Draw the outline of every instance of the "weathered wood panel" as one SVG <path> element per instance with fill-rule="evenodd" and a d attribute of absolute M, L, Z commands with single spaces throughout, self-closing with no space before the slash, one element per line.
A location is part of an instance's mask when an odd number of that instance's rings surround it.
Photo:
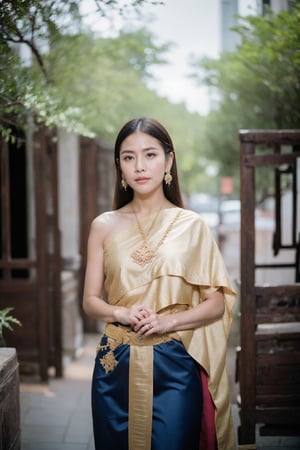
<path fill-rule="evenodd" d="M 297 282 L 299 278 L 299 244 L 297 233 L 297 185 L 296 166 L 299 156 L 300 130 L 252 130 L 240 132 L 241 151 L 240 156 L 241 182 L 241 278 L 240 288 L 241 306 L 241 346 L 237 361 L 237 376 L 240 386 L 240 413 L 241 425 L 239 429 L 239 444 L 255 444 L 255 429 L 257 424 L 264 424 L 261 433 L 271 435 L 300 434 L 300 286 Z M 283 164 L 291 165 L 293 201 L 292 216 L 292 239 L 288 246 L 283 243 L 281 235 L 281 192 L 280 179 L 277 175 L 275 187 L 276 203 L 276 236 L 274 250 L 276 255 L 283 248 L 295 249 L 296 260 L 283 264 L 257 264 L 255 252 L 255 170 L 260 167 L 269 167 L 274 170 Z M 295 271 L 295 284 L 255 286 L 255 270 L 265 268 L 279 270 L 282 266 Z M 283 145 L 290 147 L 282 150 Z"/>

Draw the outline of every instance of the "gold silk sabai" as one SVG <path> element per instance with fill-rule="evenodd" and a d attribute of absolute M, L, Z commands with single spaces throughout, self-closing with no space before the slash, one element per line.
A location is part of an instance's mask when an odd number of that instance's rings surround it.
<path fill-rule="evenodd" d="M 141 303 L 153 309 L 159 314 L 163 314 L 191 308 L 205 301 L 209 293 L 222 288 L 225 299 L 225 312 L 222 318 L 207 325 L 196 329 L 176 332 L 188 352 L 204 369 L 208 376 L 208 385 L 215 407 L 215 420 L 218 446 L 218 450 L 230 450 L 235 448 L 231 412 L 231 403 L 226 368 L 227 340 L 232 319 L 231 311 L 236 297 L 222 257 L 208 227 L 198 214 L 191 211 L 175 207 L 162 210 L 147 239 L 149 245 L 155 248 L 161 237 L 176 215 L 178 216 L 164 243 L 156 250 L 156 256 L 151 263 L 142 267 L 132 260 L 131 255 L 141 244 L 141 236 L 135 224 L 110 239 L 105 245 L 104 254 L 105 287 L 110 305 L 128 306 Z M 146 231 L 153 221 L 153 214 L 140 221 Z"/>

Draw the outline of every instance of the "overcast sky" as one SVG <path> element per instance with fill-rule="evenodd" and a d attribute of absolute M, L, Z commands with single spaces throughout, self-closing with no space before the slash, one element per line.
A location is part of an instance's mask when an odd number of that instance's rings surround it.
<path fill-rule="evenodd" d="M 173 102 L 184 102 L 190 111 L 206 114 L 209 112 L 209 100 L 207 88 L 198 86 L 187 76 L 189 70 L 188 61 L 191 54 L 199 58 L 205 56 L 218 58 L 221 47 L 221 26 L 220 9 L 221 0 L 162 0 L 164 4 L 142 6 L 146 25 L 162 43 L 171 42 L 175 44 L 168 56 L 169 63 L 167 66 L 154 68 L 153 72 L 157 81 L 149 86 L 154 89 L 161 95 L 166 97 Z M 95 6 L 94 0 L 82 0 L 82 9 L 85 13 L 89 13 L 89 21 L 92 27 L 100 30 L 103 35 L 113 34 L 112 22 L 99 21 L 99 16 L 93 13 Z M 249 14 L 250 9 L 255 8 L 257 0 L 238 0 L 238 6 L 240 14 Z M 114 26 L 117 31 L 122 25 L 121 21 L 114 17 Z M 152 20 L 147 21 L 150 13 Z M 124 0 L 120 0 L 121 4 Z"/>
<path fill-rule="evenodd" d="M 175 42 L 176 46 L 169 55 L 170 65 L 166 67 L 156 68 L 154 73 L 158 78 L 155 88 L 160 94 L 166 96 L 172 101 L 179 102 L 184 101 L 190 110 L 206 114 L 209 109 L 209 100 L 207 88 L 197 86 L 186 76 L 188 71 L 188 58 L 191 53 L 199 57 L 207 56 L 218 58 L 221 48 L 221 0 L 164 0 L 164 5 L 148 6 L 144 9 L 151 12 L 157 18 L 148 26 L 163 41 L 170 41 Z M 257 0 L 238 0 L 239 15 L 247 15 L 255 10 L 257 6 Z"/>
<path fill-rule="evenodd" d="M 155 68 L 154 74 L 158 78 L 154 86 L 157 91 L 160 95 L 167 96 L 171 101 L 178 102 L 185 102 L 187 106 L 191 111 L 195 111 L 206 114 L 209 108 L 208 97 L 206 88 L 197 86 L 186 76 L 189 70 L 188 63 L 189 56 L 193 54 L 199 57 L 206 56 L 217 57 L 220 50 L 220 21 L 219 0 L 186 0 L 182 1 L 174 0 L 165 0 L 164 5 L 146 6 L 145 12 L 151 12 L 155 18 L 148 26 L 162 42 L 170 41 L 176 44 L 168 56 L 170 64 L 166 67 Z"/>

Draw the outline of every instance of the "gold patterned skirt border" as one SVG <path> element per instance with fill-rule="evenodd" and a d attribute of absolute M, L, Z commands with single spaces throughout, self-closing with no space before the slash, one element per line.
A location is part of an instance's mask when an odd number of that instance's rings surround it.
<path fill-rule="evenodd" d="M 107 345 L 98 347 L 97 351 L 105 347 L 108 351 L 100 360 L 100 363 L 107 373 L 112 370 L 116 366 L 117 362 L 114 355 L 114 350 L 121 344 L 125 344 L 130 345 L 129 387 L 128 435 L 129 450 L 151 450 L 152 417 L 153 401 L 153 346 L 170 341 L 173 339 L 179 339 L 176 333 L 160 335 L 156 334 L 148 337 L 140 337 L 128 327 L 117 326 L 112 324 L 107 324 L 103 333 L 107 336 Z"/>

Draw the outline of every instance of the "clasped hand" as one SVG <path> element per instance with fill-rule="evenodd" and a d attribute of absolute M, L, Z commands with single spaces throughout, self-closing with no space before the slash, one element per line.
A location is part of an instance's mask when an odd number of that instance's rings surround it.
<path fill-rule="evenodd" d="M 149 336 L 155 333 L 161 334 L 165 332 L 163 324 L 164 324 L 164 318 L 158 315 L 151 309 L 143 305 L 134 305 L 129 308 L 129 320 L 131 327 L 138 335 L 145 336 Z"/>

